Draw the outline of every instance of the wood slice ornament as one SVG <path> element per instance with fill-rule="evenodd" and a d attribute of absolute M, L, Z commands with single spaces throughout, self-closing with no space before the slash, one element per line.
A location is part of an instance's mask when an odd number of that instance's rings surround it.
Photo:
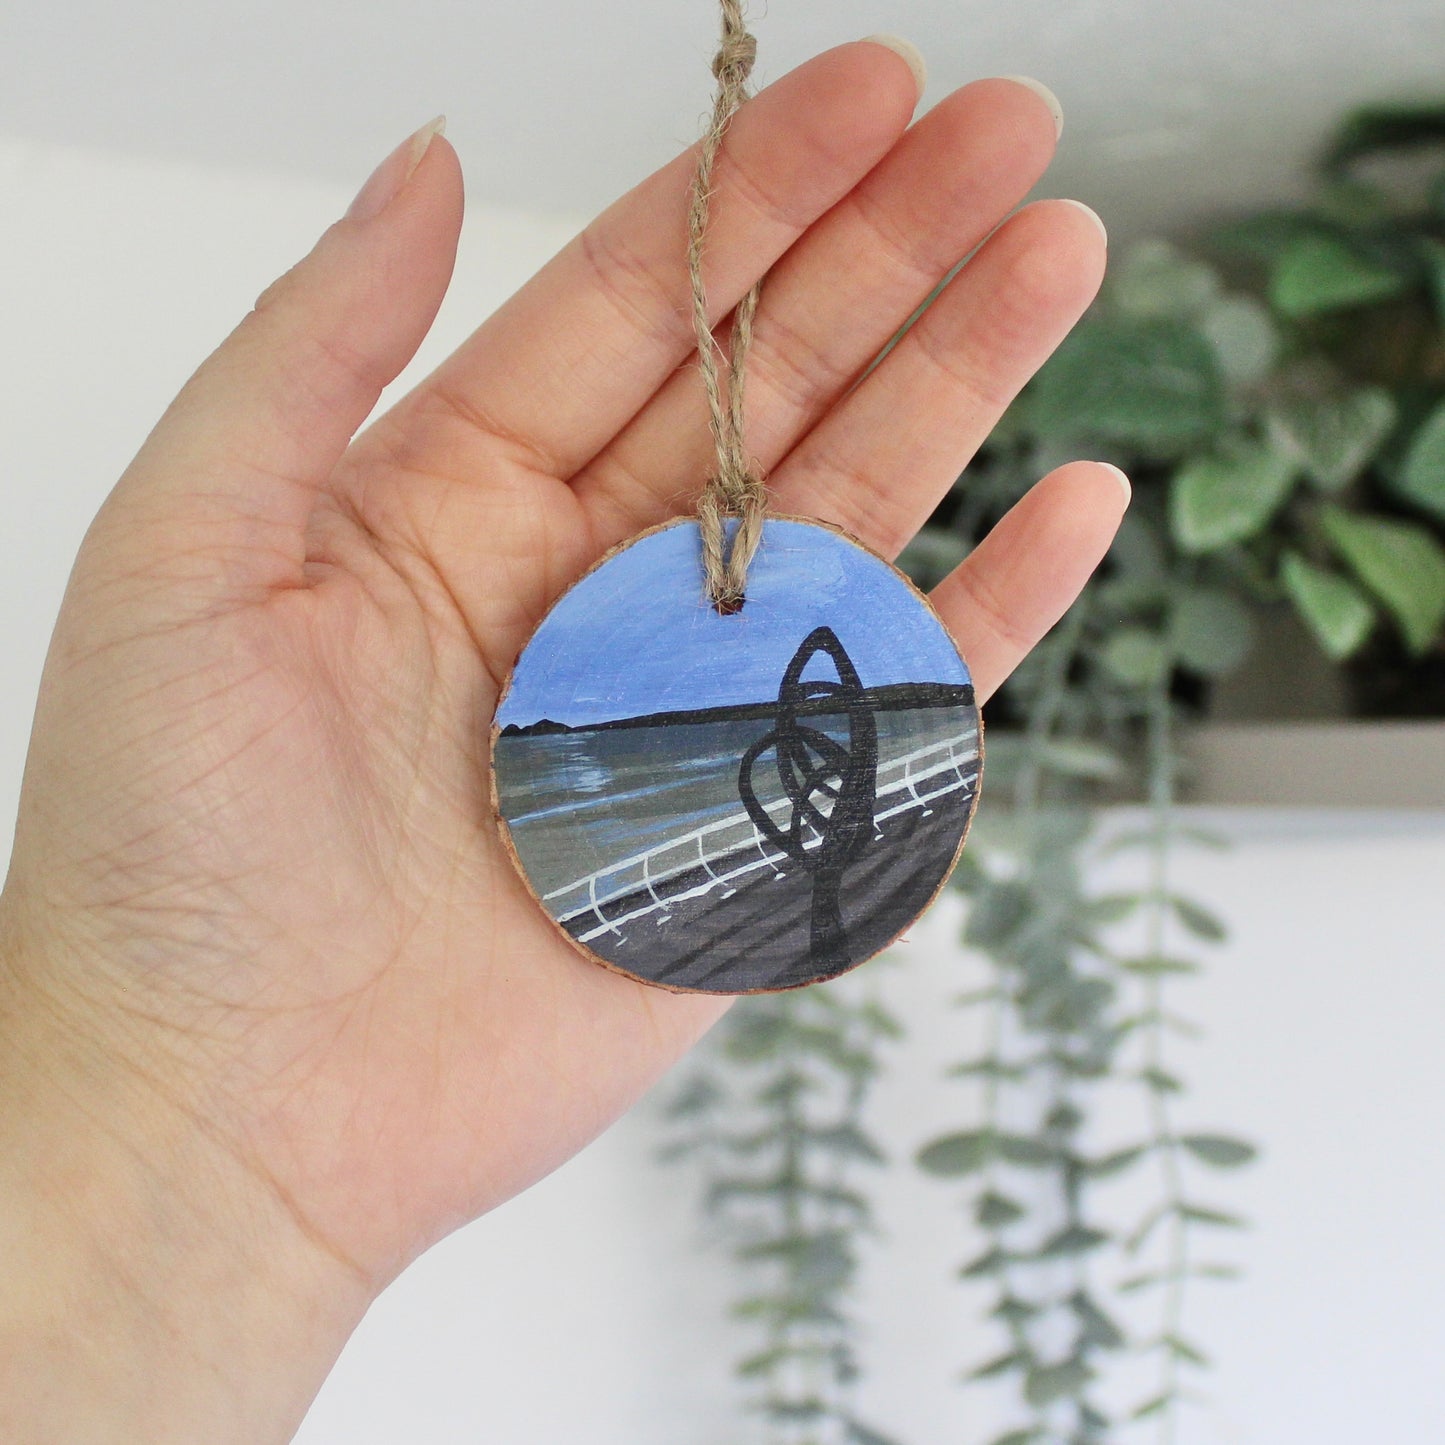
<path fill-rule="evenodd" d="M 511 851 L 532 893 L 573 944 L 606 966 L 672 990 L 733 994 L 795 987 L 838 975 L 892 943 L 935 897 L 959 855 L 975 806 L 981 760 L 980 722 L 968 666 L 928 602 L 901 573 L 840 530 L 801 518 L 767 518 L 741 610 L 722 614 L 704 592 L 698 524 L 688 519 L 652 529 L 607 556 L 553 605 L 518 660 L 496 714 L 492 740 L 494 803 Z"/>
<path fill-rule="evenodd" d="M 713 67 L 718 84 L 711 125 L 700 146 L 688 218 L 688 264 L 701 375 L 718 462 L 694 518 L 658 526 L 610 552 L 552 606 L 517 661 L 496 710 L 491 741 L 493 803 L 502 836 L 529 890 L 570 942 L 598 963 L 674 991 L 732 994 L 787 989 L 837 976 L 894 942 L 935 897 L 958 858 L 974 811 L 982 761 L 981 723 L 968 666 L 926 598 L 896 569 L 842 530 L 811 519 L 768 515 L 764 487 L 743 446 L 742 380 L 760 286 L 754 285 L 734 310 L 727 382 L 720 377 L 701 270 L 712 166 L 728 121 L 745 98 L 755 49 L 737 0 L 721 0 L 724 38 Z"/>

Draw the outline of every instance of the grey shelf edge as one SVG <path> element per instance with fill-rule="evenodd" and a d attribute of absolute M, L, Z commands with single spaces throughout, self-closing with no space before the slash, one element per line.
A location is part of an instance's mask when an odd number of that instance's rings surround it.
<path fill-rule="evenodd" d="M 1445 720 L 1417 722 L 1302 721 L 1203 723 L 1189 729 L 1181 741 L 1190 765 L 1181 787 L 1181 802 L 1197 805 L 1445 810 Z"/>

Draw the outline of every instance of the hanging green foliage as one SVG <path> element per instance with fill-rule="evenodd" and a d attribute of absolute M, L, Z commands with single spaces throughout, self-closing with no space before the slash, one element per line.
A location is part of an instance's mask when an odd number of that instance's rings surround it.
<path fill-rule="evenodd" d="M 851 1293 L 862 1243 L 873 1230 L 873 1215 L 862 1180 L 886 1161 L 883 1149 L 864 1129 L 862 1113 L 869 1085 L 881 1066 L 881 1052 L 902 1030 L 873 993 L 858 997 L 853 979 L 796 993 L 757 996 L 740 1002 L 715 1032 L 705 1061 L 667 1106 L 675 1135 L 664 1155 L 689 1159 L 701 1170 L 706 1211 L 723 1232 L 748 1283 L 733 1308 L 756 1332 L 755 1346 L 736 1367 L 773 1439 L 807 1441 L 825 1437 L 852 1445 L 896 1445 L 856 1415 L 851 1389 L 859 1374 Z"/>
<path fill-rule="evenodd" d="M 1180 815 L 1181 725 L 1202 710 L 1214 685 L 1250 662 L 1261 622 L 1292 616 L 1334 666 L 1445 679 L 1445 108 L 1363 110 L 1342 126 L 1315 206 L 1242 218 L 1186 243 L 1144 242 L 1114 260 L 1101 299 L 1015 403 L 903 563 L 925 588 L 946 575 L 1041 473 L 1072 455 L 1117 462 L 1134 478 L 1134 503 L 1107 560 L 1076 605 L 989 703 L 988 793 L 954 883 L 966 899 L 965 946 L 987 962 L 988 980 L 959 1003 L 983 1014 L 985 1044 L 951 1069 L 972 1103 L 955 1128 L 918 1144 L 916 1166 L 968 1198 L 977 1245 L 957 1266 L 998 1330 L 993 1350 L 964 1364 L 968 1378 L 1007 1388 L 1017 1419 L 988 1445 L 1099 1445 L 1135 1421 L 1167 1445 L 1209 1348 L 1190 1334 L 1187 1304 L 1195 1284 L 1234 1279 L 1229 1236 L 1246 1224 L 1229 1204 L 1228 1174 L 1254 1160 L 1251 1144 L 1192 1114 L 1175 1042 L 1196 1033 L 1179 1001 L 1228 928 L 1208 902 L 1181 894 L 1173 879 L 1181 849 L 1220 846 Z M 746 1001 L 735 1010 L 673 1108 L 680 1148 L 705 1163 L 710 1207 L 728 1220 L 736 1256 L 762 1279 L 738 1304 L 760 1339 L 741 1369 L 778 1445 L 885 1439 L 851 1411 L 851 1384 L 861 1367 L 849 1293 L 857 1260 L 873 1241 L 867 1182 L 886 1150 L 862 1130 L 869 1090 L 897 1037 L 898 1026 L 852 978 L 796 996 Z M 1154 1384 L 1121 1414 L 1106 1411 L 1102 1386 L 1121 1357 L 1148 1357 Z M 1124 1085 L 1137 1099 L 1135 1135 L 1101 1147 L 1094 1129 L 1100 1098 Z M 1122 1224 L 1101 1207 L 1108 1186 L 1124 1176 L 1151 1181 L 1152 1203 Z M 1144 806 L 1141 824 L 1111 809 L 1121 798 Z"/>

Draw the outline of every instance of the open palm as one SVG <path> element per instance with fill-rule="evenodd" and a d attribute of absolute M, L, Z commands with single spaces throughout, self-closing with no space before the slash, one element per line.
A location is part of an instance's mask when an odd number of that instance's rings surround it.
<path fill-rule="evenodd" d="M 439 137 L 381 210 L 340 220 L 197 371 L 123 477 L 86 537 L 47 664 L 3 914 L 22 978 L 152 1106 L 203 1123 L 207 1139 L 280 1203 L 310 1243 L 374 1290 L 434 1239 L 541 1177 L 614 1120 L 720 1014 L 726 1000 L 668 994 L 592 965 L 565 944 L 513 875 L 489 812 L 487 733 L 501 682 L 547 606 L 611 545 L 693 505 L 712 456 L 687 309 L 684 220 L 693 156 L 684 154 L 610 208 L 411 394 L 354 440 L 353 434 L 426 333 L 449 279 L 463 208 L 456 153 Z M 1041 201 L 1009 217 L 1053 154 L 1055 123 L 1038 94 L 1009 80 L 977 81 L 912 125 L 914 77 L 889 48 L 861 42 L 831 51 L 776 82 L 739 113 L 719 162 L 705 277 L 719 327 L 751 282 L 770 268 L 748 368 L 748 438 L 780 511 L 829 519 L 892 556 L 920 526 L 1009 401 L 1076 320 L 1099 286 L 1105 246 L 1092 216 L 1071 202 Z M 1126 498 L 1111 470 L 1079 461 L 1043 480 L 934 596 L 986 697 L 1068 605 L 1110 541 Z M 987 236 L 987 243 L 879 367 L 867 366 L 942 277 Z"/>

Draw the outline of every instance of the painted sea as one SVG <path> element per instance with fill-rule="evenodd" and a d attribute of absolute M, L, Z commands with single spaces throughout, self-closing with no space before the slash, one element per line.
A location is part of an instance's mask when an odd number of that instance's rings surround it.
<path fill-rule="evenodd" d="M 776 725 L 773 713 L 759 707 L 725 719 L 564 728 L 498 736 L 495 751 L 498 797 L 514 847 L 542 904 L 588 947 L 629 969 L 645 950 L 650 978 L 677 986 L 706 987 L 709 976 L 736 978 L 740 955 L 761 926 L 774 931 L 749 972 L 749 987 L 777 987 L 816 975 L 807 941 L 807 887 L 782 888 L 791 873 L 805 873 L 763 840 L 739 797 L 740 762 Z M 880 706 L 873 711 L 877 736 L 874 824 L 863 861 L 849 869 L 844 900 L 850 955 L 862 959 L 884 945 L 924 907 L 948 872 L 972 807 L 978 764 L 977 716 L 969 689 L 953 689 L 929 706 Z M 790 804 L 773 757 L 764 753 L 755 792 L 763 809 L 784 814 Z M 817 713 L 806 722 L 847 749 L 853 725 L 846 715 Z M 790 955 L 790 967 L 778 969 L 776 954 Z M 760 892 L 745 885 L 771 884 Z"/>

